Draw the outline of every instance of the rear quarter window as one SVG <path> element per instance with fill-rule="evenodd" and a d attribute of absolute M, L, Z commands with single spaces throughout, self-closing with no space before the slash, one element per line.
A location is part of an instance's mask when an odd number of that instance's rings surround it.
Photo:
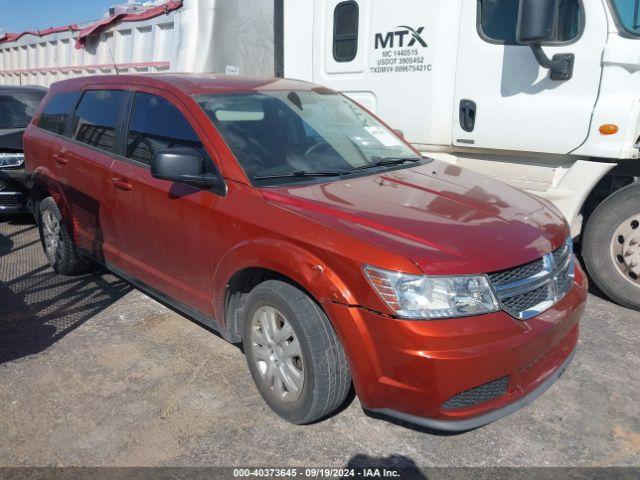
<path fill-rule="evenodd" d="M 37 125 L 43 129 L 61 135 L 65 135 L 67 122 L 80 96 L 80 92 L 64 92 L 62 93 L 54 94 L 46 104 L 42 112 Z"/>

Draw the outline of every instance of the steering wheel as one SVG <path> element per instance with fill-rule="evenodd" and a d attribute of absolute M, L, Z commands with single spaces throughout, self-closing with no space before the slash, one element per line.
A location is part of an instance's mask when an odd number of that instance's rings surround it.
<path fill-rule="evenodd" d="M 329 146 L 330 145 L 326 142 L 322 141 L 319 141 L 313 145 L 306 150 L 303 154 L 305 156 L 310 154 L 321 148 L 325 148 Z"/>

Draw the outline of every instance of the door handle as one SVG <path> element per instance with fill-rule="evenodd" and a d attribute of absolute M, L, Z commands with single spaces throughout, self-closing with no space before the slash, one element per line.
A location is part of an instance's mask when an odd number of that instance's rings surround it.
<path fill-rule="evenodd" d="M 467 132 L 471 132 L 474 130 L 475 126 L 477 107 L 475 102 L 471 100 L 462 99 L 460 103 L 460 124 L 462 129 Z"/>
<path fill-rule="evenodd" d="M 113 179 L 112 177 L 112 182 L 115 187 L 120 189 L 123 190 L 128 191 L 132 190 L 132 186 L 126 179 L 114 177 Z"/>
<path fill-rule="evenodd" d="M 55 162 L 59 164 L 60 165 L 67 165 L 68 163 L 68 161 L 63 155 L 59 154 L 54 154 L 53 157 Z"/>

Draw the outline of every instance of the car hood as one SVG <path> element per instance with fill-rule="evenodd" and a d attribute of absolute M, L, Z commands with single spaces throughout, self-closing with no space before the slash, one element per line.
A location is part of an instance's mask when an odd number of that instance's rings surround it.
<path fill-rule="evenodd" d="M 567 225 L 559 212 L 543 201 L 507 185 L 458 166 L 435 160 L 427 164 L 369 176 L 326 183 L 300 186 L 274 187 L 263 190 L 266 199 L 275 205 L 349 234 L 358 240 L 367 242 L 410 259 L 428 274 L 468 274 L 493 272 L 532 261 L 557 248 L 564 242 L 569 232 Z"/>
<path fill-rule="evenodd" d="M 25 130 L 23 127 L 18 129 L 0 129 L 0 151 L 23 151 L 23 137 Z"/>

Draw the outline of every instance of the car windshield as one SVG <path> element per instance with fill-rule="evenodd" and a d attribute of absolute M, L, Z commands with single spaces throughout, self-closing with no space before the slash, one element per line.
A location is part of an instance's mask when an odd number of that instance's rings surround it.
<path fill-rule="evenodd" d="M 199 96 L 195 99 L 212 120 L 250 179 L 260 185 L 299 181 L 303 177 L 328 177 L 352 174 L 380 168 L 389 168 L 420 160 L 416 153 L 392 132 L 354 102 L 339 94 L 322 89 L 316 89 L 311 91 L 273 91 Z"/>
<path fill-rule="evenodd" d="M 635 36 L 640 36 L 640 0 L 612 0 L 612 3 L 617 13 L 620 22 L 626 32 Z"/>
<path fill-rule="evenodd" d="M 35 92 L 23 93 L 0 93 L 0 129 L 5 129 L 24 128 L 28 125 L 45 93 Z"/>

